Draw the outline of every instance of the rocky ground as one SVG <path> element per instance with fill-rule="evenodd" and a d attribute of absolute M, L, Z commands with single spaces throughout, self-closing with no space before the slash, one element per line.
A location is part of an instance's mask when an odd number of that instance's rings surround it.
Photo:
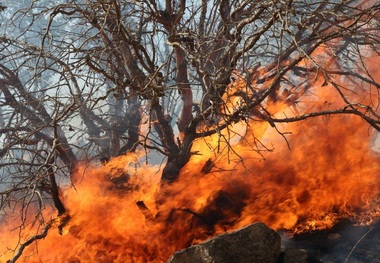
<path fill-rule="evenodd" d="M 343 222 L 332 229 L 313 232 L 290 237 L 288 233 L 284 232 L 276 232 L 265 225 L 261 223 L 256 223 L 241 229 L 225 234 L 216 237 L 205 242 L 175 253 L 168 261 L 168 263 L 264 263 L 368 263 L 380 263 L 380 222 L 369 226 L 355 226 L 348 222 Z"/>
<path fill-rule="evenodd" d="M 308 256 L 308 262 L 314 262 L 333 263 L 337 262 L 352 263 L 380 263 L 380 222 L 377 223 L 370 226 L 355 226 L 346 221 L 329 230 L 321 231 L 299 235 L 290 238 L 281 233 L 282 247 L 283 252 L 293 249 L 302 249 Z"/>

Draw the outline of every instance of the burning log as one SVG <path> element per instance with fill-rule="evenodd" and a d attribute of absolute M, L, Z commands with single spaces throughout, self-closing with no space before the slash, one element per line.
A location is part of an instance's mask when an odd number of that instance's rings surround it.
<path fill-rule="evenodd" d="M 151 222 L 154 221 L 154 217 L 152 213 L 149 209 L 145 204 L 143 201 L 137 201 L 136 204 L 140 210 L 143 214 L 146 220 Z"/>
<path fill-rule="evenodd" d="M 71 216 L 67 214 L 63 214 L 65 215 L 62 215 L 57 218 L 58 222 L 58 231 L 61 236 L 63 232 L 63 229 L 69 222 L 71 218 Z"/>
<path fill-rule="evenodd" d="M 181 168 L 180 167 L 177 163 L 173 162 L 168 162 L 164 168 L 163 171 L 162 180 L 164 183 L 168 183 L 176 181 L 178 179 L 179 173 Z"/>
<path fill-rule="evenodd" d="M 212 158 L 209 158 L 204 165 L 201 170 L 202 173 L 206 174 L 210 172 L 214 166 L 214 162 L 210 159 Z"/>

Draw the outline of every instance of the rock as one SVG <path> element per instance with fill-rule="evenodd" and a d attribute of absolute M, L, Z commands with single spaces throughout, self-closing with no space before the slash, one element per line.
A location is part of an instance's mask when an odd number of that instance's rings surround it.
<path fill-rule="evenodd" d="M 284 256 L 283 263 L 307 263 L 309 262 L 308 259 L 309 258 L 308 253 L 306 250 L 302 249 L 290 249 L 286 251 Z"/>
<path fill-rule="evenodd" d="M 249 262 L 252 263 L 274 263 L 278 260 L 281 250 L 281 245 L 280 236 L 273 230 L 269 228 L 263 223 L 256 223 L 232 232 L 220 235 L 202 243 L 177 252 L 166 262 L 169 263 L 245 263 Z"/>

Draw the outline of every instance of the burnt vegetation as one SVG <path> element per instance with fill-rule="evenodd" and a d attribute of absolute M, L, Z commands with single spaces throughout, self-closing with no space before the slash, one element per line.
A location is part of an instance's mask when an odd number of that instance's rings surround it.
<path fill-rule="evenodd" d="M 153 1 L 90 0 L 38 1 L 4 2 L 0 6 L 2 16 L 0 23 L 0 208 L 4 210 L 22 207 L 20 217 L 24 220 L 27 215 L 27 207 L 32 204 L 37 207 L 36 221 L 46 224 L 40 212 L 48 204 L 52 204 L 61 216 L 67 212 L 61 198 L 61 186 L 70 182 L 72 173 L 81 161 L 105 163 L 112 158 L 141 150 L 147 163 L 163 163 L 160 170 L 162 186 L 180 180 L 180 172 L 193 155 L 202 154 L 192 149 L 194 141 L 216 135 L 221 145 L 226 144 L 229 154 L 236 154 L 230 136 L 239 136 L 239 142 L 252 145 L 252 150 L 261 153 L 272 149 L 247 129 L 252 122 L 267 123 L 287 140 L 287 131 L 281 131 L 280 123 L 299 122 L 311 118 L 341 114 L 357 115 L 373 129 L 380 131 L 379 96 L 380 82 L 368 59 L 379 56 L 380 48 L 380 3 L 376 1 L 341 1 L 275 0 L 255 1 L 225 0 L 211 1 L 205 0 Z M 219 191 L 210 202 L 210 211 L 179 211 L 196 217 L 199 222 L 210 228 L 220 220 L 227 224 L 235 218 L 224 218 L 223 209 L 227 209 L 238 217 L 245 197 L 234 197 Z M 313 106 L 314 89 L 324 89 L 328 85 L 339 95 L 340 102 L 333 107 L 326 100 L 325 107 Z M 109 179 L 115 184 L 128 185 L 129 174 L 121 172 L 119 176 Z M 210 158 L 199 173 L 208 174 L 218 168 Z M 230 128 L 235 123 L 245 123 L 247 132 L 239 135 Z M 153 217 L 145 204 L 136 203 L 147 218 Z M 280 115 L 278 105 L 285 105 L 292 110 Z M 217 147 L 213 151 L 217 154 L 222 150 Z"/>

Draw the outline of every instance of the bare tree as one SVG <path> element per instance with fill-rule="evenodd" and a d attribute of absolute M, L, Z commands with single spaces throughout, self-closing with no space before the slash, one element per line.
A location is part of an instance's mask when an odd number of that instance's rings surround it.
<path fill-rule="evenodd" d="M 378 95 L 380 86 L 368 65 L 367 59 L 380 53 L 380 5 L 377 1 L 365 0 L 323 1 L 293 0 L 281 1 L 193 0 L 168 1 L 71 0 L 67 1 L 25 1 L 24 5 L 4 2 L 0 9 L 4 16 L 1 22 L 0 53 L 0 106 L 1 208 L 17 200 L 24 208 L 36 201 L 42 210 L 45 200 L 52 200 L 60 216 L 66 212 L 60 198 L 60 182 L 70 181 L 70 174 L 80 160 L 98 160 L 102 161 L 140 148 L 155 152 L 164 158 L 166 162 L 162 170 L 162 183 L 168 183 L 178 180 L 179 172 L 193 154 L 192 145 L 195 140 L 229 129 L 233 123 L 266 122 L 275 129 L 280 122 L 294 122 L 317 116 L 336 114 L 353 114 L 359 116 L 376 130 L 380 130 Z M 310 87 L 332 85 L 340 95 L 341 102 L 338 108 L 318 108 L 299 106 L 303 98 L 310 95 Z M 294 108 L 293 114 L 280 118 L 271 105 L 285 104 Z M 230 138 L 219 135 L 219 140 L 228 143 Z M 256 139 L 242 134 L 241 141 Z M 354 94 L 360 94 L 361 100 L 351 100 Z"/>

